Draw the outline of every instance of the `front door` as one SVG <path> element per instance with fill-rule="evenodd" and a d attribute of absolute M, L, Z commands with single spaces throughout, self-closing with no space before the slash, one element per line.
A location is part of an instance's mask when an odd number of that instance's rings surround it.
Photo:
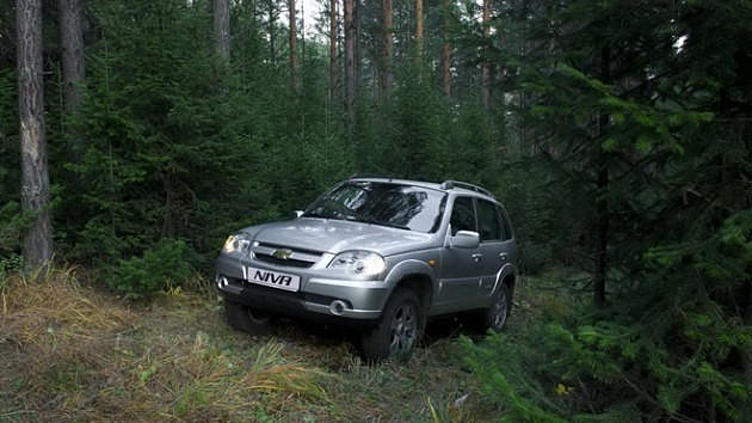
<path fill-rule="evenodd" d="M 440 288 L 435 307 L 443 312 L 449 312 L 465 308 L 476 301 L 483 271 L 483 264 L 480 258 L 480 248 L 463 248 L 450 246 L 442 250 Z M 454 236 L 459 230 L 464 230 L 477 232 L 477 222 L 473 197 L 455 197 L 450 220 L 450 235 Z"/>

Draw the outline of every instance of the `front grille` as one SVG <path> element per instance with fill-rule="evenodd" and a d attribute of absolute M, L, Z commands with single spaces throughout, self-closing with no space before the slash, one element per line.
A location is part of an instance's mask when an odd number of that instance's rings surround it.
<path fill-rule="evenodd" d="M 289 249 L 295 252 L 308 255 L 320 256 L 322 253 L 321 251 L 317 251 L 295 247 L 285 246 L 283 245 L 264 242 L 259 242 L 258 247 L 273 249 Z"/>
<path fill-rule="evenodd" d="M 279 259 L 271 255 L 256 252 L 258 253 L 254 253 L 255 258 L 259 261 L 272 264 L 279 266 L 284 266 L 300 268 L 307 268 L 311 267 L 315 263 L 307 261 L 294 259 Z"/>
<path fill-rule="evenodd" d="M 253 249 L 254 258 L 258 261 L 283 267 L 304 268 L 310 268 L 321 258 L 322 252 L 306 249 L 294 247 L 290 247 L 272 243 L 260 242 Z M 279 258 L 274 255 L 279 250 L 287 250 L 288 258 Z"/>

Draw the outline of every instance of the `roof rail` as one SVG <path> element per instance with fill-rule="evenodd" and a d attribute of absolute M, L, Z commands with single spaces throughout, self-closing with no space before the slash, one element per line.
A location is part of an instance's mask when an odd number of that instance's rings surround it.
<path fill-rule="evenodd" d="M 370 173 L 364 172 L 366 173 L 356 173 L 350 176 L 348 179 L 367 178 L 376 178 L 391 179 L 395 179 L 394 177 L 387 175 L 375 173 Z"/>
<path fill-rule="evenodd" d="M 459 181 L 453 180 L 447 180 L 442 183 L 441 186 L 442 189 L 451 189 L 455 187 L 462 188 L 474 191 L 488 196 L 494 198 L 493 194 L 488 190 L 477 185 Z"/>

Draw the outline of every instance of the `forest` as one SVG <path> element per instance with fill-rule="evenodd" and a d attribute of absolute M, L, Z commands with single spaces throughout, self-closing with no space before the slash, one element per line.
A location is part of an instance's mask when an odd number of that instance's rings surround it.
<path fill-rule="evenodd" d="M 0 0 L 0 362 L 0 421 L 140 420 L 265 421 L 750 422 L 752 413 L 752 0 L 247 0 Z M 217 314 L 210 286 L 213 262 L 226 236 L 245 226 L 289 217 L 329 187 L 357 173 L 440 182 L 449 178 L 481 184 L 506 206 L 514 226 L 527 285 L 513 312 L 521 315 L 505 333 L 439 340 L 407 367 L 377 369 L 331 357 L 310 365 L 286 358 L 284 343 L 273 338 L 253 352 L 253 381 L 239 374 L 238 338 L 211 324 L 185 339 L 143 351 L 143 341 L 158 332 L 131 322 L 162 307 L 170 317 L 190 319 Z M 392 374 L 394 399 L 374 387 L 361 403 L 399 405 L 398 395 L 444 371 L 436 359 L 458 372 L 435 377 L 467 383 L 470 406 L 455 392 L 417 398 L 414 414 L 347 414 L 366 406 L 340 407 L 346 384 L 326 379 L 351 377 L 370 382 Z M 115 366 L 93 340 L 119 339 L 133 337 Z M 90 349 L 64 352 L 63 343 L 90 339 Z M 32 367 L 26 353 L 50 359 L 50 368 Z M 150 396 L 158 383 L 173 402 Z M 179 377 L 167 380 L 168 366 L 178 366 Z M 328 345 L 322 355 L 350 353 Z M 238 382 L 231 395 L 218 387 Z M 125 389 L 108 386 L 121 378 Z M 303 10 L 316 2 L 319 13 Z"/>

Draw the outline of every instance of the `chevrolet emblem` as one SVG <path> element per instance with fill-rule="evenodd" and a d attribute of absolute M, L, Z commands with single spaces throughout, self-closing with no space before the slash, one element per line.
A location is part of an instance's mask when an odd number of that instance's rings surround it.
<path fill-rule="evenodd" d="M 293 251 L 289 249 L 278 249 L 273 252 L 272 255 L 274 257 L 281 260 L 286 260 L 290 259 L 293 254 Z"/>

